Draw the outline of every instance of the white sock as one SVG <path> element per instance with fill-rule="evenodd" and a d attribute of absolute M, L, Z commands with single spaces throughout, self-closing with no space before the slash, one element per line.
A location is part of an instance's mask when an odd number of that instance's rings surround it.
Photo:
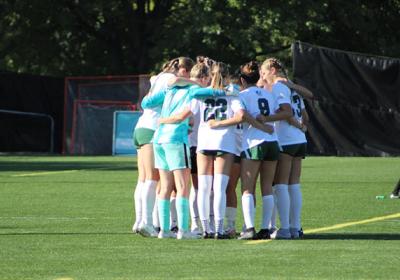
<path fill-rule="evenodd" d="M 274 207 L 274 200 L 273 195 L 262 196 L 262 212 L 263 210 L 262 216 L 261 229 L 267 229 L 271 221 L 272 212 Z"/>
<path fill-rule="evenodd" d="M 158 199 L 156 196 L 155 203 L 152 215 L 152 222 L 154 227 L 159 228 L 160 228 L 160 224 L 158 210 Z"/>
<path fill-rule="evenodd" d="M 293 228 L 300 229 L 301 227 L 301 216 L 302 202 L 302 198 L 301 185 L 299 184 L 291 184 L 293 185 L 289 185 L 290 207 L 290 227 Z"/>
<path fill-rule="evenodd" d="M 246 226 L 246 229 L 255 227 L 254 226 L 254 218 L 252 213 L 254 213 L 254 201 L 253 194 L 248 194 L 243 194 L 242 197 L 242 205 L 244 221 Z"/>
<path fill-rule="evenodd" d="M 197 228 L 197 221 L 199 220 L 199 216 L 197 202 L 197 196 L 198 190 L 196 189 L 192 186 L 190 190 L 189 199 L 189 205 L 191 220 L 191 229 L 194 229 L 196 226 Z"/>
<path fill-rule="evenodd" d="M 283 229 L 289 229 L 289 221 L 290 201 L 288 189 L 288 185 L 282 184 L 278 184 L 274 186 L 276 195 L 277 209 L 279 214 L 280 222 L 280 227 Z"/>
<path fill-rule="evenodd" d="M 273 188 L 274 205 L 274 207 L 272 213 L 270 225 L 269 224 L 269 229 L 275 228 L 275 229 L 277 228 L 276 221 L 277 211 L 277 207 L 276 198 L 275 189 Z"/>
<path fill-rule="evenodd" d="M 215 219 L 216 223 L 215 224 L 216 232 L 223 234 L 223 223 L 225 215 L 226 205 L 226 191 L 229 179 L 229 176 L 222 174 L 215 174 L 214 177 L 213 185 L 214 193 L 214 207 L 213 207 L 215 211 Z"/>
<path fill-rule="evenodd" d="M 197 199 L 198 211 L 200 219 L 202 223 L 203 228 L 203 232 L 208 230 L 209 226 L 205 227 L 204 223 L 205 221 L 209 222 L 210 210 L 210 192 L 211 192 L 213 176 L 209 175 L 198 175 L 198 192 Z"/>
<path fill-rule="evenodd" d="M 227 229 L 235 229 L 235 224 L 237 212 L 237 208 L 231 207 L 227 207 L 226 210 L 226 215 L 225 215 L 227 223 Z"/>
<path fill-rule="evenodd" d="M 171 197 L 170 200 L 170 227 L 171 229 L 176 226 L 177 226 L 177 218 L 176 201 L 176 197 Z"/>
<path fill-rule="evenodd" d="M 142 220 L 142 199 L 141 197 L 142 187 L 144 183 L 145 182 L 138 181 L 134 192 L 134 198 L 135 216 L 135 224 L 139 226 L 141 224 Z"/>
<path fill-rule="evenodd" d="M 150 180 L 146 180 L 142 186 L 141 199 L 142 197 L 142 214 L 144 223 L 148 225 L 152 225 L 152 215 L 154 208 L 156 196 L 156 193 L 157 181 Z"/>
<path fill-rule="evenodd" d="M 210 214 L 209 218 L 210 222 L 210 231 L 211 233 L 215 233 L 215 224 L 214 209 L 213 204 L 214 206 L 214 193 L 213 189 L 211 189 L 210 196 Z"/>

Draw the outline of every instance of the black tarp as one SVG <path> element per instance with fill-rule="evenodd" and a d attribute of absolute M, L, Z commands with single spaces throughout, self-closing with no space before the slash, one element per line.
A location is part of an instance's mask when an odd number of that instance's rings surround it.
<path fill-rule="evenodd" d="M 301 42 L 297 42 L 292 45 L 293 59 L 293 71 L 294 81 L 312 90 L 318 100 L 312 101 L 306 101 L 306 108 L 311 120 L 308 133 L 309 146 L 308 153 L 316 155 L 375 156 L 400 155 L 400 59 L 374 56 L 320 47 Z"/>
<path fill-rule="evenodd" d="M 12 73 L 10 72 L 0 72 L 0 110 L 14 111 L 36 113 L 51 116 L 54 120 L 54 153 L 61 153 L 62 145 L 63 110 L 64 96 L 64 78 Z M 49 144 L 50 135 L 49 124 L 49 119 L 45 117 L 30 115 L 22 115 L 0 112 L 0 152 L 49 152 Z"/>

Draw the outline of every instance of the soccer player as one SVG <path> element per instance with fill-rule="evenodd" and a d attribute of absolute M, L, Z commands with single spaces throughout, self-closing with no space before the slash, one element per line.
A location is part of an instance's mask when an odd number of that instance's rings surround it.
<path fill-rule="evenodd" d="M 154 167 L 154 158 L 152 140 L 155 131 L 158 125 L 158 120 L 161 110 L 161 106 L 150 108 L 145 108 L 142 115 L 139 119 L 134 131 L 134 141 L 138 151 L 138 182 L 134 193 L 136 220 L 132 228 L 133 232 L 138 232 L 144 236 L 157 236 L 153 226 L 152 215 L 156 197 L 156 189 L 159 178 L 158 172 Z M 163 71 L 152 79 L 152 86 L 148 95 L 156 93 L 166 88 L 169 81 L 176 76 L 188 77 L 188 73 L 193 65 L 193 61 L 189 58 L 184 57 L 180 57 L 172 60 L 163 67 Z"/>
<path fill-rule="evenodd" d="M 188 131 L 189 127 L 187 119 L 182 122 L 174 124 L 162 123 L 162 119 L 160 119 L 160 125 L 155 132 L 153 141 L 155 158 L 155 165 L 159 170 L 160 174 L 161 188 L 158 204 L 161 231 L 158 236 L 160 238 L 168 238 L 173 237 L 170 231 L 170 222 L 169 218 L 170 208 L 170 196 L 174 182 L 177 190 L 177 196 L 176 200 L 178 221 L 178 228 L 177 239 L 185 239 L 198 238 L 198 235 L 193 235 L 188 231 L 189 215 L 189 203 L 188 199 L 189 193 L 190 163 L 190 153 L 188 145 Z M 164 118 L 178 114 L 186 108 L 191 99 L 212 96 L 225 95 L 224 90 L 218 90 L 202 88 L 196 85 L 181 87 L 177 86 L 169 89 L 161 91 L 153 95 L 145 97 L 142 102 L 142 108 L 150 108 L 162 105 L 161 117 Z M 208 79 L 208 67 L 203 64 L 197 64 L 193 67 L 190 77 L 201 82 L 205 79 Z"/>
<path fill-rule="evenodd" d="M 282 81 L 288 79 L 285 70 L 281 62 L 273 57 L 265 60 L 261 67 L 262 78 L 267 88 L 272 90 L 273 94 L 284 96 L 290 100 L 291 108 L 293 112 L 293 116 L 288 119 L 277 122 L 276 129 L 281 150 L 275 176 L 273 189 L 276 196 L 276 204 L 279 215 L 281 226 L 276 235 L 276 239 L 282 239 L 299 238 L 299 233 L 301 228 L 300 221 L 300 216 L 302 204 L 302 198 L 300 186 L 301 163 L 306 153 L 306 139 L 305 132 L 307 128 L 308 115 L 307 115 L 302 97 L 295 91 L 287 87 Z"/>
<path fill-rule="evenodd" d="M 278 138 L 275 132 L 270 134 L 259 130 L 245 123 L 243 126 L 243 131 L 241 171 L 242 193 L 242 204 L 244 219 L 246 226 L 246 232 L 238 239 L 266 239 L 270 238 L 268 227 L 270 222 L 272 212 L 274 205 L 274 199 L 272 193 L 272 183 L 279 154 Z M 275 121 L 291 118 L 292 114 L 290 104 L 290 100 L 285 99 L 283 95 L 273 94 L 255 86 L 260 77 L 258 64 L 254 61 L 241 66 L 241 82 L 244 89 L 241 93 L 240 97 L 248 113 L 263 123 L 267 123 L 275 127 Z M 254 193 L 258 175 L 260 175 L 261 190 L 262 196 L 262 215 L 261 230 L 256 234 L 254 222 L 254 215 L 255 211 L 254 202 Z"/>

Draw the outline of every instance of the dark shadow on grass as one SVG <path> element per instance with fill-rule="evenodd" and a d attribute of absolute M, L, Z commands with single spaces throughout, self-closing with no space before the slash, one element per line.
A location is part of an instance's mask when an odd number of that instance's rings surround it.
<path fill-rule="evenodd" d="M 326 233 L 322 234 L 305 234 L 302 239 L 321 240 L 400 240 L 400 234 L 394 233 L 393 234 L 389 233 Z"/>
<path fill-rule="evenodd" d="M 69 161 L 61 162 L 43 161 L 41 162 L 0 162 L 0 171 L 11 171 L 32 172 L 36 171 L 41 172 L 57 171 L 80 170 L 90 171 L 91 170 L 113 171 L 120 170 L 133 170 L 137 169 L 136 163 L 130 162 L 121 162 L 93 161 Z"/>
<path fill-rule="evenodd" d="M 33 236 L 38 235 L 36 236 L 58 235 L 62 236 L 77 235 L 134 235 L 133 233 L 129 232 L 80 232 L 82 233 L 74 232 L 69 233 L 55 232 L 35 232 L 15 233 L 9 232 L 11 233 L 0 233 L 0 237 L 3 236 Z"/>

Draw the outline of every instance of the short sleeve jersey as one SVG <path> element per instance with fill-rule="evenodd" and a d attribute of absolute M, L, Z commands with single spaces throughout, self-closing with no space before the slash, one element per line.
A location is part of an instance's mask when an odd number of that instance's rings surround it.
<path fill-rule="evenodd" d="M 249 114 L 255 118 L 260 114 L 262 114 L 266 116 L 275 114 L 276 111 L 279 107 L 279 99 L 277 95 L 268 92 L 264 89 L 253 86 L 246 89 L 241 92 L 239 96 L 243 104 L 245 109 Z M 245 150 L 256 146 L 266 141 L 270 142 L 278 140 L 275 130 L 271 135 L 254 127 L 247 123 L 243 123 L 242 150 Z M 275 127 L 275 123 L 273 122 L 266 123 Z"/>
<path fill-rule="evenodd" d="M 215 98 L 209 98 L 199 101 L 199 108 L 200 122 L 198 134 L 198 142 L 197 149 L 198 151 L 207 150 L 219 150 L 239 155 L 240 151 L 237 146 L 236 141 L 237 134 L 236 129 L 236 125 L 216 128 L 210 128 L 207 122 L 212 119 L 219 120 L 223 120 L 231 118 L 240 110 L 244 109 L 243 105 L 238 97 L 230 96 L 222 96 Z"/>
<path fill-rule="evenodd" d="M 160 116 L 162 106 L 158 106 L 156 107 L 144 109 L 142 114 L 137 123 L 135 128 L 145 128 L 149 129 L 154 130 L 158 127 L 158 119 Z M 151 86 L 150 92 L 151 91 L 150 95 L 161 91 L 167 88 L 167 84 L 169 80 L 175 76 L 170 73 L 159 73 L 155 78 Z"/>
<path fill-rule="evenodd" d="M 298 128 L 289 124 L 288 122 L 284 121 L 280 121 L 277 125 L 277 132 L 278 138 L 280 145 L 288 145 L 305 143 L 307 142 L 306 137 L 304 132 Z M 296 92 L 292 90 L 291 97 L 291 105 L 294 117 L 297 121 L 302 122 L 302 112 L 305 108 L 304 102 L 301 96 Z"/>

